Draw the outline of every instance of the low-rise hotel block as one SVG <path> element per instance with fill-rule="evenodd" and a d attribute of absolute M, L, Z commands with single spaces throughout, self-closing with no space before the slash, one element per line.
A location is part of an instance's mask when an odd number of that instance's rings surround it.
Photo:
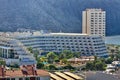
<path fill-rule="evenodd" d="M 32 47 L 35 51 L 36 49 L 43 53 L 47 53 L 51 51 L 53 52 L 60 53 L 65 50 L 68 50 L 74 52 L 80 52 L 82 56 L 97 56 L 102 57 L 107 56 L 107 52 L 105 44 L 103 40 L 100 36 L 94 35 L 81 34 L 75 33 L 45 33 L 43 34 L 39 32 L 26 32 L 22 33 L 18 32 L 13 32 L 15 33 L 6 33 L 7 36 L 3 38 L 1 37 L 3 37 L 1 33 L 0 43 L 1 57 L 7 59 L 12 58 L 29 58 L 31 56 L 32 56 L 27 49 L 27 48 Z M 25 57 L 25 56 L 29 56 L 29 57 Z M 31 57 L 30 59 L 32 59 Z"/>

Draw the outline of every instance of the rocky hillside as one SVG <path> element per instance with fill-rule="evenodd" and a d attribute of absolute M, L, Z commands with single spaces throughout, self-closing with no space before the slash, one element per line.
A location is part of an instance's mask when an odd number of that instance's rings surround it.
<path fill-rule="evenodd" d="M 26 28 L 38 30 L 42 29 L 54 31 L 52 32 L 59 32 L 60 30 L 64 32 L 75 32 L 80 33 L 81 31 L 81 27 L 82 11 L 86 9 L 87 8 L 100 8 L 104 9 L 107 13 L 107 35 L 116 35 L 120 34 L 120 0 L 0 0 L 0 31 L 16 31 L 17 28 Z"/>

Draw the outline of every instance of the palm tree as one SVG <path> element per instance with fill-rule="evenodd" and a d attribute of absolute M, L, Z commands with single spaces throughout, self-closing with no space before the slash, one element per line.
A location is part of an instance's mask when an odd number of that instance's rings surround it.
<path fill-rule="evenodd" d="M 112 56 L 114 54 L 115 50 L 113 49 L 111 49 Z"/>
<path fill-rule="evenodd" d="M 72 54 L 74 55 L 73 56 L 78 58 L 82 55 L 81 54 L 80 52 L 76 52 Z"/>
<path fill-rule="evenodd" d="M 37 61 L 39 59 L 38 55 L 39 57 L 39 51 L 37 49 L 33 51 L 34 56 Z"/>
<path fill-rule="evenodd" d="M 61 54 L 63 55 L 63 57 L 68 59 L 73 57 L 74 55 L 74 53 L 68 50 L 64 50 Z"/>
<path fill-rule="evenodd" d="M 49 52 L 47 55 L 48 61 L 49 63 L 53 63 L 54 61 L 57 56 L 54 52 Z"/>
<path fill-rule="evenodd" d="M 41 58 L 40 56 L 40 61 L 43 62 L 47 62 L 47 58 L 43 56 Z"/>
<path fill-rule="evenodd" d="M 64 58 L 66 58 L 66 54 L 62 53 L 59 55 L 59 58 L 60 60 Z"/>
<path fill-rule="evenodd" d="M 28 51 L 30 51 L 30 53 L 33 53 L 33 49 L 34 48 L 30 47 L 29 46 Z"/>

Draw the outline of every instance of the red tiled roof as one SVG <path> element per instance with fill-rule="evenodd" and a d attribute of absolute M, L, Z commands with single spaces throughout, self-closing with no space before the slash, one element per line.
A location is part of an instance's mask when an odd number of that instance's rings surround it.
<path fill-rule="evenodd" d="M 37 75 L 26 74 L 28 75 L 23 74 L 23 73 L 20 69 L 18 70 L 13 70 L 15 71 L 11 70 L 8 70 L 4 73 L 6 73 L 5 77 L 17 77 L 30 76 L 50 76 L 48 72 L 44 70 L 37 70 Z M 2 77 L 1 75 L 0 77 Z"/>
<path fill-rule="evenodd" d="M 24 76 L 21 71 L 22 70 L 13 70 L 15 71 L 11 70 L 7 70 L 6 73 L 6 77 L 15 77 Z"/>
<path fill-rule="evenodd" d="M 21 66 L 22 73 L 25 75 L 37 75 L 37 73 L 35 68 L 36 67 L 32 65 L 28 65 L 26 66 Z"/>
<path fill-rule="evenodd" d="M 3 66 L 0 66 L 0 77 L 17 77 L 30 76 L 51 76 L 48 74 L 50 73 L 44 70 L 37 70 L 35 66 L 36 65 L 25 65 L 21 66 L 22 67 L 18 70 L 6 70 L 6 72 Z"/>
<path fill-rule="evenodd" d="M 37 70 L 37 75 L 44 76 L 50 76 L 48 71 L 42 70 Z"/>

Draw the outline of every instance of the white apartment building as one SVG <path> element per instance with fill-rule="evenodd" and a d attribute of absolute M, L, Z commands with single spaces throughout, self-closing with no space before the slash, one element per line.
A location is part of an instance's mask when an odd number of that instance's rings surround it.
<path fill-rule="evenodd" d="M 3 33 L 0 37 L 0 57 L 5 59 L 8 64 L 12 63 L 16 61 L 17 62 L 21 65 L 28 64 L 34 64 L 36 63 L 34 58 L 32 54 L 26 49 L 30 47 L 32 47 L 35 51 L 36 49 L 38 50 L 44 52 L 42 53 L 47 53 L 52 51 L 53 52 L 60 53 L 65 50 L 68 50 L 74 52 L 79 52 L 84 56 L 96 56 L 103 57 L 107 56 L 107 52 L 105 44 L 101 37 L 97 35 L 77 34 L 79 33 L 49 33 L 31 32 L 16 32 L 12 33 L 5 33 L 2 37 Z"/>
<path fill-rule="evenodd" d="M 79 52 L 82 54 L 80 55 L 87 56 L 92 56 L 94 55 L 102 57 L 107 55 L 107 52 L 105 44 L 103 40 L 102 41 L 102 37 L 95 35 L 80 34 L 76 33 L 52 33 L 42 34 L 38 32 L 35 32 L 30 35 L 26 36 L 20 36 L 20 35 L 14 38 L 19 41 L 26 47 L 33 47 L 31 48 L 36 49 L 42 51 L 43 53 L 47 53 L 51 51 L 58 53 L 60 53 L 65 50 L 68 50 L 74 52 Z"/>
<path fill-rule="evenodd" d="M 106 12 L 101 9 L 86 9 L 86 10 L 82 12 L 82 33 L 85 33 L 89 35 L 99 35 L 105 37 L 106 30 L 105 32 L 106 28 Z"/>

